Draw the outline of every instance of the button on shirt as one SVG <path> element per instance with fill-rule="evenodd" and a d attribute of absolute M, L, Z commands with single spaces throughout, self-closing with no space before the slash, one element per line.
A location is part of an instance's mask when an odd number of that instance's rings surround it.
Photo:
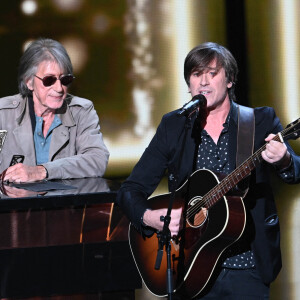
<path fill-rule="evenodd" d="M 49 152 L 52 135 L 53 129 L 57 127 L 62 124 L 61 120 L 60 119 L 56 114 L 50 127 L 46 136 L 47 137 L 44 137 L 43 132 L 43 118 L 41 117 L 35 116 L 36 120 L 36 124 L 34 134 L 35 151 L 36 155 L 36 165 L 40 165 L 49 161 Z"/>
<path fill-rule="evenodd" d="M 229 163 L 228 156 L 229 144 L 228 146 L 229 138 L 229 134 L 228 130 L 230 117 L 230 112 L 224 124 L 223 123 L 223 128 L 218 141 L 216 145 L 213 140 L 209 134 L 203 129 L 201 132 L 201 141 L 199 145 L 198 155 L 197 160 L 197 169 L 208 169 L 212 171 L 221 173 L 225 174 L 229 174 L 233 169 Z M 253 252 L 249 250 L 241 254 L 231 256 L 226 259 L 223 264 L 223 267 L 231 268 L 235 268 L 242 269 L 254 267 L 254 263 Z M 230 256 L 230 250 L 226 253 Z"/>

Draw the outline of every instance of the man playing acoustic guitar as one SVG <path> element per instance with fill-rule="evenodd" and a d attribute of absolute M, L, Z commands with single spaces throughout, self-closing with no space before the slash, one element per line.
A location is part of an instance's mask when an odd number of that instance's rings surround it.
<path fill-rule="evenodd" d="M 172 238 L 172 271 L 174 282 L 174 295 L 183 295 L 183 299 L 269 299 L 269 285 L 277 276 L 281 268 L 280 238 L 279 223 L 274 199 L 270 183 L 269 172 L 272 168 L 287 183 L 298 183 L 300 179 L 300 157 L 296 155 L 284 138 L 297 138 L 299 134 L 299 120 L 292 123 L 289 129 L 284 130 L 272 107 L 246 108 L 248 118 L 244 118 L 243 107 L 236 104 L 234 90 L 237 79 L 238 68 L 235 59 L 227 49 L 219 44 L 208 42 L 197 46 L 188 53 L 184 66 L 184 76 L 192 97 L 205 98 L 207 102 L 192 109 L 187 106 L 164 115 L 155 135 L 129 177 L 122 185 L 117 197 L 117 201 L 131 221 L 129 239 L 132 252 L 139 271 L 146 285 L 153 294 L 166 297 L 166 265 L 163 256 L 161 268 L 155 271 L 154 267 L 158 246 L 157 235 L 163 228 L 163 218 L 166 214 L 169 203 L 170 195 L 147 200 L 167 171 L 170 187 L 175 186 L 176 192 L 169 227 Z M 237 161 L 241 154 L 241 145 L 250 151 L 248 160 Z M 221 173 L 227 175 L 222 177 L 216 175 Z M 188 118 L 191 126 L 186 126 Z M 245 125 L 250 130 L 242 130 Z"/>

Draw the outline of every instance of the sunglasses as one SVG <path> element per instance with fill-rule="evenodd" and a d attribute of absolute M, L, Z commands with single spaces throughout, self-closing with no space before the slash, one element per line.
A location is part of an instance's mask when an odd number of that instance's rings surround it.
<path fill-rule="evenodd" d="M 44 86 L 47 87 L 52 86 L 58 80 L 60 80 L 61 84 L 65 86 L 67 86 L 72 83 L 73 79 L 75 79 L 75 77 L 71 74 L 66 74 L 68 75 L 63 75 L 59 78 L 53 75 L 46 76 L 42 78 L 36 75 L 33 75 L 42 81 Z"/>

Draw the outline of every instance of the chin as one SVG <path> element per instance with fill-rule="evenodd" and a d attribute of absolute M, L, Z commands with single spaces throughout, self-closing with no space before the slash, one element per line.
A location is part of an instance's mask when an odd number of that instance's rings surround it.
<path fill-rule="evenodd" d="M 62 99 L 62 101 L 54 103 L 55 104 L 51 103 L 52 104 L 48 105 L 48 109 L 49 108 L 53 110 L 54 110 L 58 109 L 62 107 L 64 101 Z"/>

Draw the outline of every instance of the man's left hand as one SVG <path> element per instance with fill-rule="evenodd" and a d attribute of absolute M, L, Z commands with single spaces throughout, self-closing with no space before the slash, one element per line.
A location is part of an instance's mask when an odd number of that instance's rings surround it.
<path fill-rule="evenodd" d="M 287 148 L 285 144 L 277 141 L 271 140 L 273 139 L 275 135 L 271 134 L 265 139 L 266 143 L 267 141 L 266 148 L 262 153 L 262 158 L 269 163 L 276 165 L 279 169 L 283 169 L 287 167 L 289 164 L 291 159 L 290 154 L 287 150 Z"/>

